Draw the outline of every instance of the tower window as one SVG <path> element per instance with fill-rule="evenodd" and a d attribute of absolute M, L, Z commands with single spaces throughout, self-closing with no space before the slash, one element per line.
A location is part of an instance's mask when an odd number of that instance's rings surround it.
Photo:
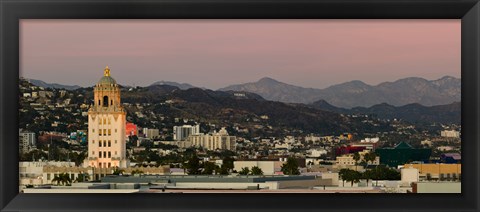
<path fill-rule="evenodd" d="M 109 139 L 108 143 L 108 147 L 111 147 L 111 141 Z"/>
<path fill-rule="evenodd" d="M 108 98 L 108 96 L 104 96 L 103 99 L 103 105 L 104 107 L 108 107 L 108 101 L 109 103 Z"/>
<path fill-rule="evenodd" d="M 113 100 L 110 100 L 110 105 L 113 105 Z"/>
<path fill-rule="evenodd" d="M 111 158 L 111 152 L 109 150 L 108 154 L 108 158 Z"/>
<path fill-rule="evenodd" d="M 99 144 L 99 147 L 102 147 L 102 142 L 100 140 Z"/>
<path fill-rule="evenodd" d="M 99 158 L 102 158 L 102 153 L 103 152 L 99 151 Z"/>
<path fill-rule="evenodd" d="M 101 105 L 101 101 L 99 99 L 98 101 L 98 105 Z"/>

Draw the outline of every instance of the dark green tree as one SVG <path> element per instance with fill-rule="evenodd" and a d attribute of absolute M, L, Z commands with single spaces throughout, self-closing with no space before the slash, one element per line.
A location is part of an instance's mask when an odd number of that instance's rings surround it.
<path fill-rule="evenodd" d="M 357 169 L 358 161 L 359 161 L 361 157 L 359 153 L 357 152 L 356 151 L 353 155 L 353 159 L 355 162 L 355 171 L 357 171 Z"/>
<path fill-rule="evenodd" d="M 232 170 L 234 167 L 234 163 L 235 159 L 231 157 L 228 157 L 228 156 L 224 158 L 223 161 L 223 166 L 229 170 Z"/>
<path fill-rule="evenodd" d="M 296 159 L 292 157 L 289 157 L 286 162 L 286 163 L 281 166 L 281 171 L 286 175 L 299 175 L 300 173 L 299 169 L 298 168 L 298 163 Z"/>
<path fill-rule="evenodd" d="M 362 179 L 365 179 L 367 183 L 367 186 L 369 181 L 369 180 L 373 178 L 374 173 L 373 172 L 375 171 L 371 170 L 366 170 L 366 171 L 362 173 Z"/>
<path fill-rule="evenodd" d="M 201 174 L 200 167 L 201 169 L 201 167 L 198 156 L 195 153 L 188 161 L 185 165 L 186 170 L 187 168 L 187 173 L 190 175 L 197 175 Z"/>
<path fill-rule="evenodd" d="M 228 168 L 223 165 L 221 167 L 217 167 L 216 172 L 216 174 L 224 175 L 228 175 L 229 173 L 229 172 Z"/>
<path fill-rule="evenodd" d="M 252 175 L 263 175 L 263 173 L 262 169 L 256 166 L 254 166 L 250 169 L 252 170 L 250 171 Z"/>
<path fill-rule="evenodd" d="M 77 179 L 76 177 L 75 182 L 82 182 L 89 181 L 90 177 L 88 174 L 81 172 L 82 173 L 78 174 Z"/>
<path fill-rule="evenodd" d="M 120 169 L 117 167 L 115 167 L 112 174 L 115 175 L 122 175 L 124 172 L 124 170 Z"/>
<path fill-rule="evenodd" d="M 353 183 L 358 183 L 362 177 L 362 176 L 360 172 L 348 169 L 347 168 L 346 174 L 345 172 L 342 179 L 348 182 L 351 182 L 351 186 L 353 187 Z"/>
<path fill-rule="evenodd" d="M 343 185 L 344 188 L 344 185 L 346 178 L 347 173 L 349 169 L 341 169 L 339 172 L 339 177 L 342 179 Z"/>
<path fill-rule="evenodd" d="M 368 164 L 368 162 L 372 162 L 372 163 L 376 160 L 376 156 L 378 156 L 373 152 L 371 152 L 364 155 L 364 159 Z"/>
<path fill-rule="evenodd" d="M 251 172 L 250 171 L 248 167 L 243 167 L 241 171 L 238 172 L 239 175 L 247 175 Z"/>
<path fill-rule="evenodd" d="M 55 182 L 56 182 L 57 185 L 62 185 L 71 186 L 72 181 L 69 174 L 67 173 L 62 173 L 55 175 L 56 176 L 52 179 L 52 183 Z"/>
<path fill-rule="evenodd" d="M 204 166 L 202 173 L 202 174 L 207 175 L 212 175 L 213 173 L 217 167 L 217 166 L 212 162 L 207 161 L 203 163 L 203 168 Z"/>

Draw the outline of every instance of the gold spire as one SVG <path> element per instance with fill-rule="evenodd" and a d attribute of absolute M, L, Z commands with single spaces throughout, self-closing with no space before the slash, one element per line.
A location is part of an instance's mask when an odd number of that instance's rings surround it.
<path fill-rule="evenodd" d="M 104 76 L 110 76 L 110 70 L 108 66 L 108 64 L 104 70 Z"/>

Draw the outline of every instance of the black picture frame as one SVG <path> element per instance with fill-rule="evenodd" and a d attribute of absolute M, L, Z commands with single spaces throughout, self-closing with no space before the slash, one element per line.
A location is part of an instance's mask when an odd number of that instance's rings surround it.
<path fill-rule="evenodd" d="M 479 197 L 479 150 L 480 68 L 480 5 L 477 0 L 279 0 L 142 0 L 138 1 L 76 0 L 0 0 L 1 27 L 0 88 L 0 207 L 2 211 L 174 211 L 377 211 L 476 211 L 480 210 Z M 357 19 L 461 19 L 461 34 L 462 126 L 462 194 L 258 194 L 73 194 L 18 194 L 18 117 L 19 19 L 181 19 Z"/>

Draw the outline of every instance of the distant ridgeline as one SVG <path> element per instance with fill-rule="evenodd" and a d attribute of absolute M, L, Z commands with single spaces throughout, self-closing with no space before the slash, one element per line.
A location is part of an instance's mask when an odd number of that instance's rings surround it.
<path fill-rule="evenodd" d="M 337 107 L 347 108 L 360 107 L 370 107 L 377 104 L 385 103 L 395 106 L 401 106 L 409 104 L 416 103 L 426 106 L 444 105 L 461 101 L 461 80 L 457 78 L 447 76 L 440 79 L 431 81 L 421 78 L 412 77 L 398 80 L 394 82 L 386 82 L 373 86 L 369 85 L 357 80 L 331 86 L 324 89 L 307 88 L 291 85 L 268 78 L 263 78 L 256 82 L 228 86 L 219 90 L 225 91 L 230 90 L 256 93 L 268 100 L 285 102 L 310 104 L 320 100 L 324 100 Z"/>
<path fill-rule="evenodd" d="M 270 90 L 277 90 L 277 101 L 267 101 L 271 96 L 247 86 L 241 87 L 237 85 L 214 91 L 195 87 L 191 85 L 165 81 L 160 81 L 149 86 L 133 88 L 123 87 L 122 101 L 126 103 L 162 103 L 168 100 L 176 102 L 186 108 L 179 110 L 172 108 L 163 108 L 163 112 L 168 112 L 172 114 L 198 117 L 199 116 L 209 119 L 223 119 L 228 114 L 222 114 L 226 109 L 230 109 L 231 122 L 249 115 L 253 118 L 266 114 L 270 119 L 266 121 L 274 125 L 283 124 L 302 127 L 314 126 L 329 129 L 336 127 L 340 129 L 346 129 L 349 124 L 336 121 L 341 119 L 334 114 L 363 114 L 382 119 L 397 119 L 415 123 L 431 123 L 460 124 L 461 120 L 460 85 L 460 79 L 449 77 L 445 77 L 438 80 L 430 81 L 419 78 L 408 78 L 375 86 L 370 86 L 358 81 L 354 81 L 334 86 L 324 89 L 311 89 L 288 85 L 269 78 L 265 78 L 253 84 L 259 89 L 266 86 Z M 335 96 L 345 95 L 343 99 L 347 99 L 351 96 L 362 96 L 362 93 L 371 93 L 373 89 L 388 87 L 397 94 L 381 95 L 399 98 L 408 97 L 424 102 L 428 100 L 429 104 L 416 103 L 402 104 L 398 101 L 391 103 L 372 104 L 381 100 L 371 97 L 367 108 L 358 106 L 366 103 L 364 99 L 352 107 L 343 107 L 335 106 L 329 100 L 318 99 L 308 104 L 300 104 L 282 103 L 290 99 L 279 96 L 289 92 L 299 98 L 309 98 L 313 100 L 309 95 L 318 91 L 322 93 L 335 90 L 334 94 L 327 95 L 331 100 Z M 85 92 L 86 99 L 93 98 L 92 88 L 82 88 L 78 86 L 68 86 L 56 84 L 50 84 L 36 80 L 29 80 L 33 85 L 53 87 L 60 89 L 76 89 L 81 92 Z M 430 106 L 434 102 L 447 102 L 449 103 Z M 331 117 L 319 122 L 318 117 Z M 328 119 L 338 124 L 325 123 Z M 363 92 L 358 93 L 359 87 L 364 87 Z M 350 95 L 354 91 L 355 89 L 358 95 Z M 418 91 L 419 87 L 424 87 L 423 91 Z M 422 94 L 421 98 L 415 97 Z"/>

